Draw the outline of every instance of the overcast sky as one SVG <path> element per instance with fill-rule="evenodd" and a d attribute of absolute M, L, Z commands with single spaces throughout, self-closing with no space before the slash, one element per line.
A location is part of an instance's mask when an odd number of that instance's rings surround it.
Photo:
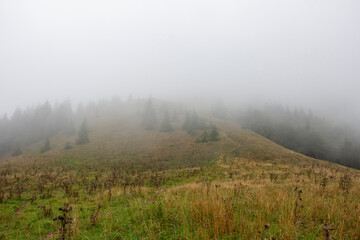
<path fill-rule="evenodd" d="M 13 111 L 16 106 L 24 107 L 48 100 L 52 102 L 68 99 L 75 101 L 110 97 L 116 94 L 126 98 L 130 93 L 134 96 L 154 96 L 162 98 L 215 97 L 225 101 L 251 99 L 272 100 L 287 103 L 331 109 L 356 107 L 360 113 L 360 0 L 354 0 L 207 0 L 121 0 L 117 1 L 61 0 L 0 0 L 0 114 Z"/>

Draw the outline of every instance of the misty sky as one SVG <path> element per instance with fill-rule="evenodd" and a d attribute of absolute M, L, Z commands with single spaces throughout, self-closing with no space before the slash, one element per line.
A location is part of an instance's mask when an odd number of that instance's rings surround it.
<path fill-rule="evenodd" d="M 115 1 L 63 0 L 59 1 L 39 0 L 0 0 L 0 114 L 13 111 L 16 106 L 24 107 L 48 100 L 54 102 L 68 99 L 77 101 L 110 97 L 116 94 L 126 99 L 128 95 L 145 97 L 152 96 L 175 99 L 187 98 L 195 96 L 221 98 L 226 102 L 259 99 L 270 100 L 315 107 L 344 109 L 341 104 L 347 107 L 356 107 L 360 114 L 360 0 L 217 0 L 127 0 Z"/>

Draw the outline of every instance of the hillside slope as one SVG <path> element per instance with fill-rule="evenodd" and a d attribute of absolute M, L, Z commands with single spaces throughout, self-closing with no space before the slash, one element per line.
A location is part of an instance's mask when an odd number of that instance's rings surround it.
<path fill-rule="evenodd" d="M 51 151 L 42 154 L 38 153 L 43 143 L 37 143 L 27 148 L 22 156 L 8 157 L 0 162 L 0 239 L 51 239 L 71 236 L 75 239 L 260 239 L 272 237 L 276 239 L 322 239 L 325 233 L 339 239 L 360 239 L 360 225 L 360 189 L 359 185 L 360 171 L 310 158 L 286 149 L 256 134 L 228 121 L 214 121 L 220 131 L 220 140 L 203 143 L 194 142 L 201 133 L 201 130 L 192 135 L 180 130 L 180 123 L 174 124 L 176 131 L 167 133 L 140 129 L 136 118 L 99 119 L 89 124 L 90 144 L 75 146 L 76 137 L 56 136 L 50 139 Z M 69 220 L 61 227 L 61 220 L 52 219 L 65 213 Z M 59 207 L 65 204 L 72 206 L 70 211 L 60 211 Z M 72 149 L 63 150 L 66 141 L 72 143 Z M 323 231 L 324 224 L 331 224 L 332 231 Z"/>
<path fill-rule="evenodd" d="M 69 159 L 80 164 L 85 164 L 92 161 L 128 164 L 144 169 L 151 169 L 156 168 L 165 169 L 191 167 L 198 167 L 207 162 L 219 159 L 220 156 L 228 156 L 251 160 L 272 162 L 273 163 L 305 163 L 321 164 L 326 162 L 313 159 L 282 147 L 263 137 L 249 130 L 243 129 L 240 125 L 227 121 L 218 120 L 214 123 L 220 128 L 220 135 L 221 141 L 202 143 L 196 143 L 196 139 L 200 134 L 201 130 L 192 135 L 184 131 L 180 130 L 180 124 L 177 124 L 173 132 L 164 133 L 154 130 L 144 130 L 139 127 L 139 123 L 134 119 L 125 118 L 121 119 L 104 119 L 93 122 L 90 126 L 90 144 L 75 146 L 76 136 L 68 137 L 61 134 L 50 139 L 51 145 L 51 151 L 41 154 L 38 152 L 44 142 L 39 142 L 25 149 L 25 154 L 19 157 L 9 157 L 2 162 L 14 162 L 24 160 L 31 162 L 30 158 L 36 161 L 44 160 L 52 162 L 55 161 L 63 162 Z M 64 150 L 64 146 L 67 142 L 71 143 L 72 149 Z"/>

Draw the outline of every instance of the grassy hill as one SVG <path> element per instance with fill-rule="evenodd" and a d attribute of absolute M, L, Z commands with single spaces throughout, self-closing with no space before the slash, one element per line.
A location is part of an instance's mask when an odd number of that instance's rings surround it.
<path fill-rule="evenodd" d="M 220 140 L 197 144 L 195 139 L 201 135 L 201 130 L 192 135 L 180 130 L 180 122 L 174 125 L 175 131 L 166 133 L 140 129 L 137 118 L 120 117 L 98 119 L 89 123 L 89 144 L 75 146 L 76 136 L 67 137 L 60 134 L 50 139 L 51 151 L 42 154 L 38 153 L 43 143 L 39 142 L 28 147 L 20 157 L 7 157 L 0 162 L 0 239 L 117 239 L 323 239 L 327 235 L 340 239 L 360 239 L 360 171 L 310 158 L 286 149 L 236 124 L 226 121 L 215 121 L 220 133 Z M 67 141 L 73 145 L 70 150 L 64 150 Z M 326 230 L 328 223 L 330 230 Z"/>

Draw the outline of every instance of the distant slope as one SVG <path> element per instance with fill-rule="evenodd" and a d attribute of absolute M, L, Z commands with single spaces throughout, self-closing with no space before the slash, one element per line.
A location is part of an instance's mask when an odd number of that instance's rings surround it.
<path fill-rule="evenodd" d="M 30 158 L 35 161 L 71 163 L 77 162 L 81 165 L 96 163 L 103 164 L 115 163 L 124 167 L 135 168 L 139 170 L 154 169 L 170 169 L 199 167 L 207 164 L 215 160 L 222 159 L 226 164 L 231 159 L 242 159 L 258 161 L 264 161 L 276 164 L 302 164 L 323 164 L 324 161 L 314 159 L 287 149 L 249 130 L 243 128 L 239 125 L 230 121 L 218 120 L 214 122 L 219 128 L 220 134 L 220 141 L 201 143 L 196 143 L 195 140 L 203 131 L 198 131 L 193 135 L 181 130 L 181 123 L 174 124 L 175 132 L 162 133 L 156 130 L 144 130 L 140 128 L 137 118 L 107 118 L 94 121 L 89 123 L 90 133 L 89 131 L 90 143 L 83 145 L 76 145 L 76 136 L 68 137 L 60 134 L 50 139 L 51 145 L 51 151 L 42 154 L 38 152 L 44 142 L 39 142 L 28 147 L 23 155 L 18 157 L 7 157 L 4 162 L 16 162 L 16 159 L 32 162 Z M 71 142 L 72 149 L 64 150 L 65 142 Z"/>

